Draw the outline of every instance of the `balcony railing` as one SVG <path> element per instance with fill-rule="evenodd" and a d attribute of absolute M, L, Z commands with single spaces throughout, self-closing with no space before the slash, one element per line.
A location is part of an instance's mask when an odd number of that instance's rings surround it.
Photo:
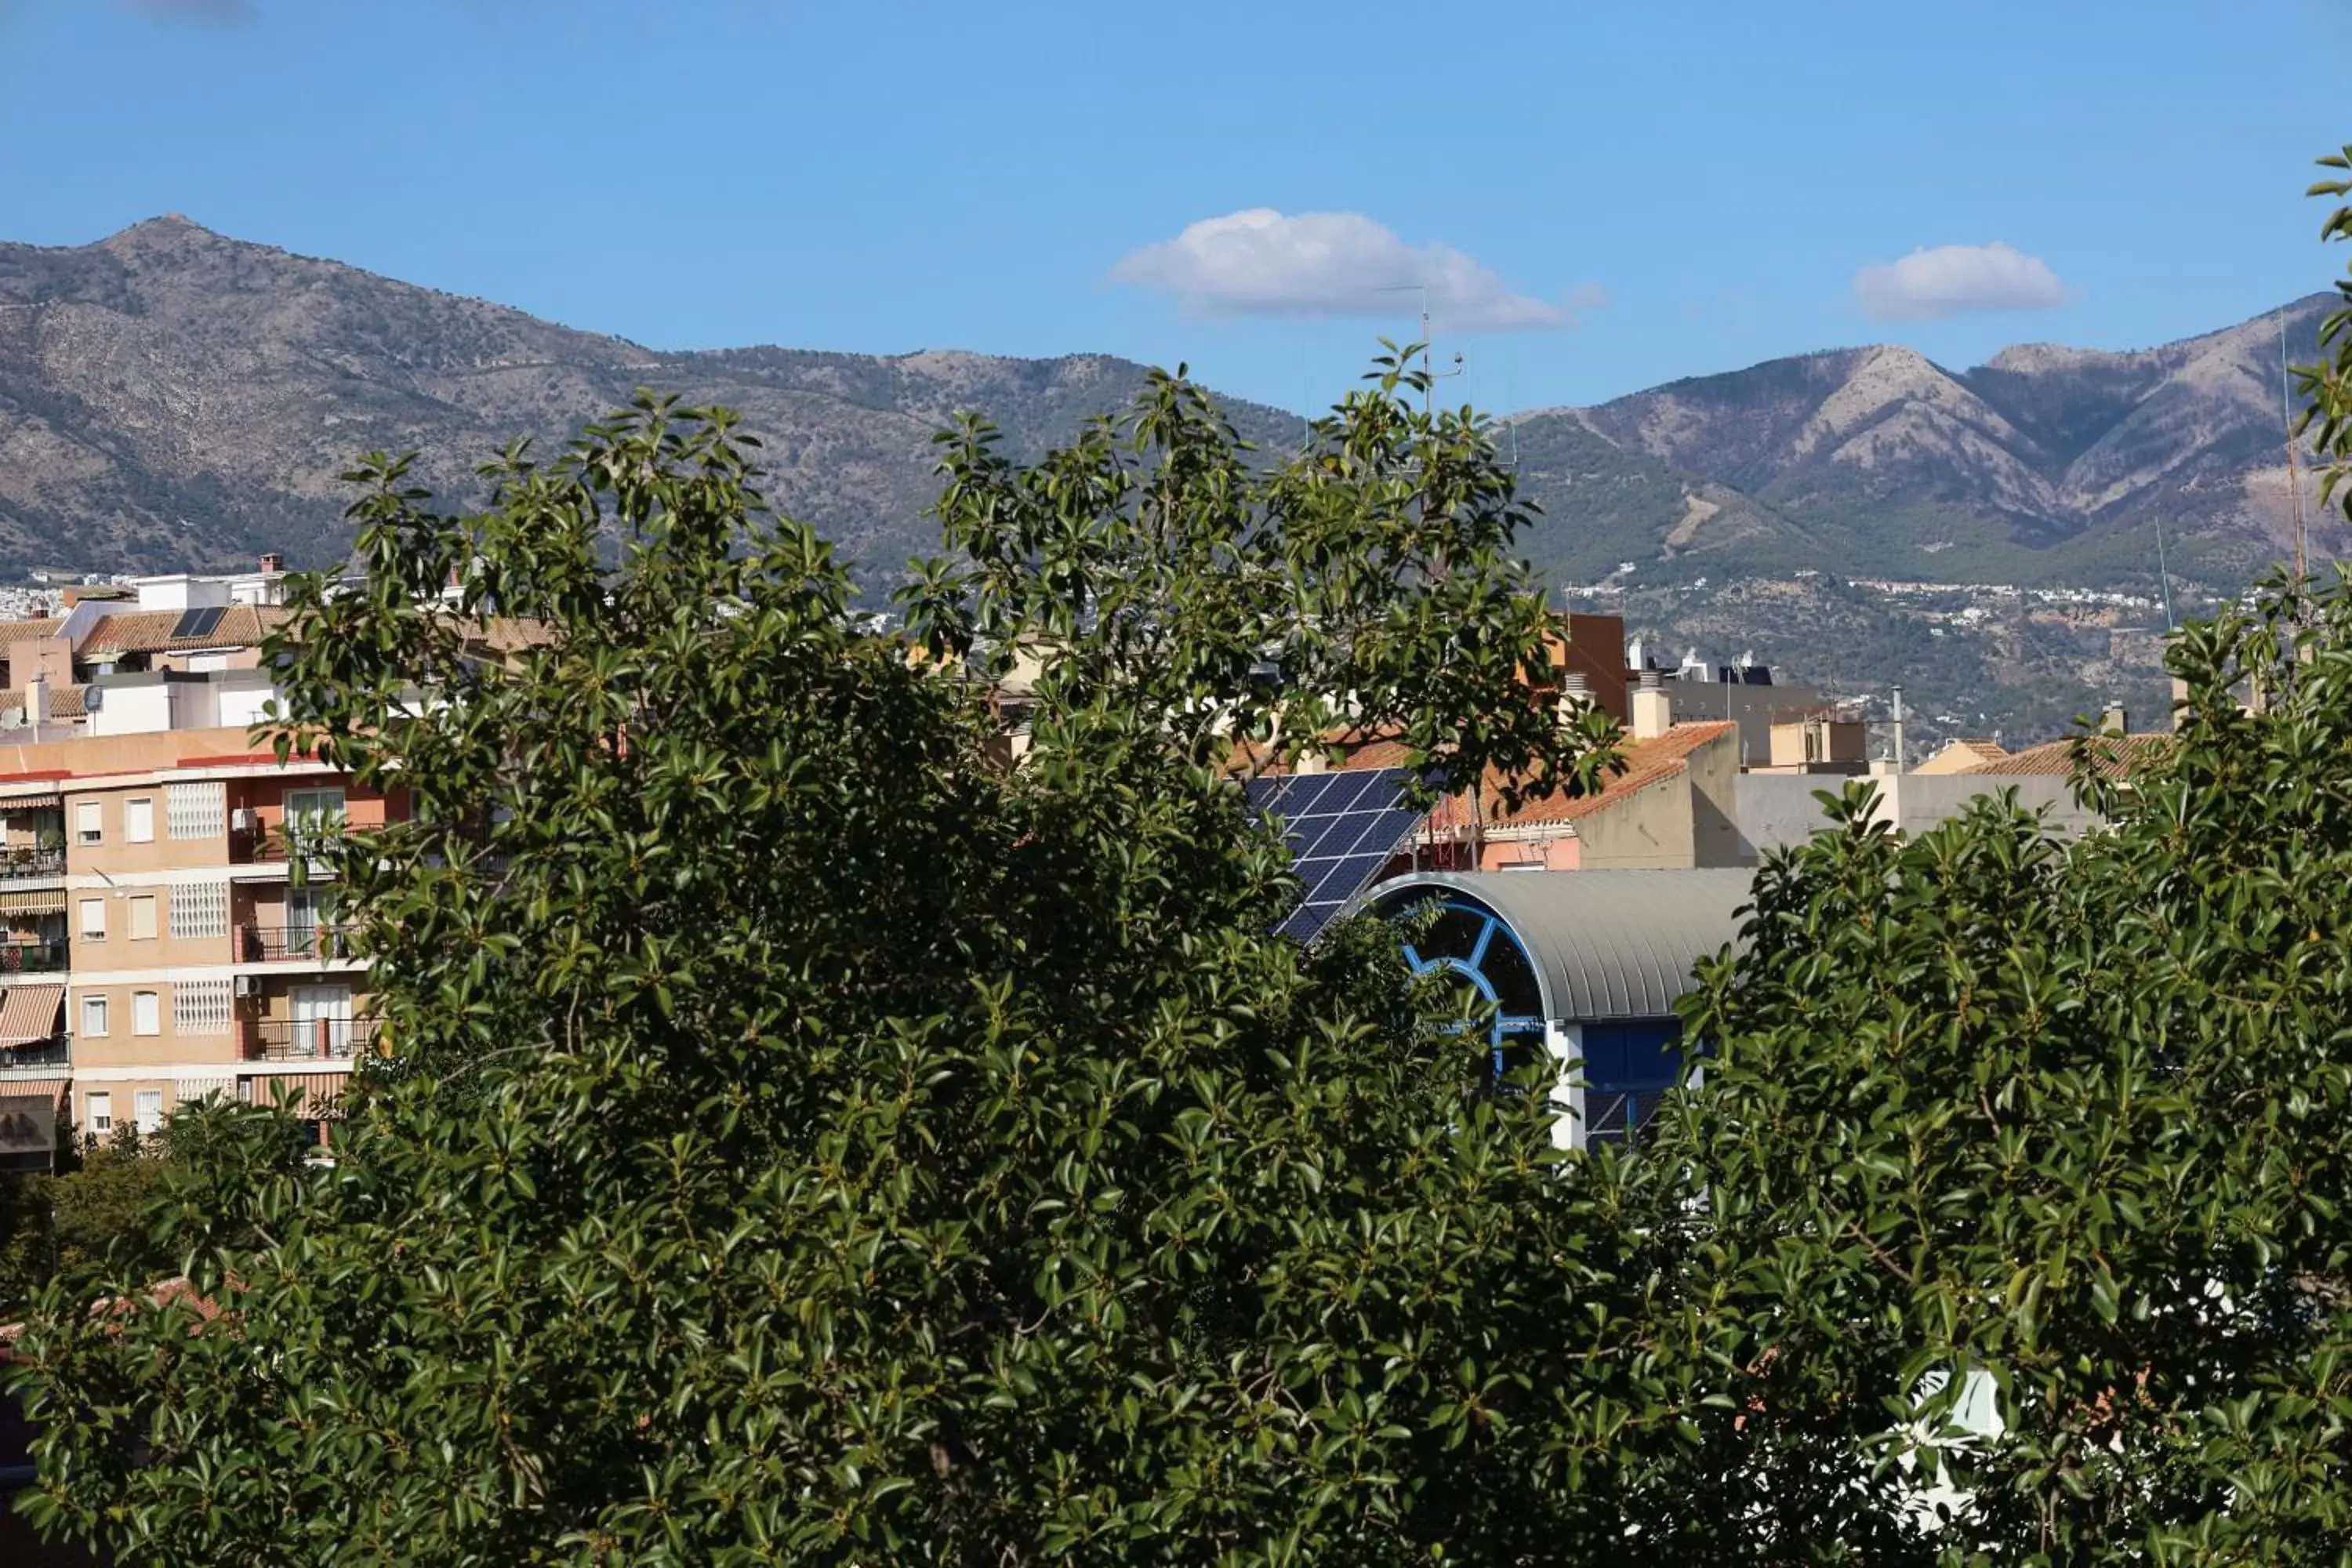
<path fill-rule="evenodd" d="M 339 821 L 331 823 L 299 824 L 290 830 L 284 826 L 233 828 L 231 836 L 232 860 L 252 863 L 285 862 L 299 858 L 318 868 L 325 868 L 327 848 L 344 826 Z"/>
<path fill-rule="evenodd" d="M 0 1047 L 0 1074 L 43 1072 L 52 1072 L 71 1067 L 70 1043 L 65 1037 L 17 1046 Z"/>
<path fill-rule="evenodd" d="M 69 945 L 65 938 L 29 942 L 0 942 L 0 978 L 21 973 L 46 973 L 65 972 L 69 966 Z"/>
<path fill-rule="evenodd" d="M 315 923 L 304 925 L 245 925 L 240 927 L 239 963 L 322 962 L 352 957 L 347 928 L 340 924 Z"/>
<path fill-rule="evenodd" d="M 66 856 L 63 848 L 26 846 L 0 846 L 0 882 L 63 876 L 66 868 Z"/>
<path fill-rule="evenodd" d="M 373 1051 L 377 1037 L 378 1020 L 370 1016 L 358 1018 L 299 1020 L 284 1019 L 247 1020 L 243 1025 L 244 1054 L 247 1059 L 286 1060 L 345 1059 Z"/>

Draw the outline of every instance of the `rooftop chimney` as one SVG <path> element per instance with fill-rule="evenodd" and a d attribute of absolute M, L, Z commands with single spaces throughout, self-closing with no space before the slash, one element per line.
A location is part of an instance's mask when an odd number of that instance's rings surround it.
<path fill-rule="evenodd" d="M 282 574 L 285 569 L 283 553 L 276 552 L 262 553 L 259 559 L 259 571 L 266 574 Z"/>
<path fill-rule="evenodd" d="M 1664 736 L 1672 727 L 1672 698 L 1658 671 L 1641 672 L 1638 686 L 1631 697 L 1632 736 L 1637 741 L 1654 740 Z"/>
<path fill-rule="evenodd" d="M 1561 680 L 1559 710 L 1562 721 L 1570 721 L 1593 705 L 1594 699 L 1588 676 L 1579 671 L 1563 671 Z"/>
<path fill-rule="evenodd" d="M 25 723 L 37 729 L 48 721 L 49 714 L 47 680 L 42 676 L 36 674 L 25 682 Z"/>
<path fill-rule="evenodd" d="M 2123 703 L 2118 700 L 2108 702 L 2105 707 L 2101 725 L 2102 732 L 2116 735 L 2126 735 L 2128 731 L 2126 710 Z"/>

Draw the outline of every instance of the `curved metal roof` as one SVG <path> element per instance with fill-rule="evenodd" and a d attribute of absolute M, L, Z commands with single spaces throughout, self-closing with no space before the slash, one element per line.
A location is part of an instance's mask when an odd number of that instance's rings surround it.
<path fill-rule="evenodd" d="M 1538 973 L 1546 1017 L 1565 1023 L 1672 1016 L 1674 1000 L 1694 988 L 1694 964 L 1738 939 L 1738 910 L 1749 901 L 1753 875 L 1750 869 L 1611 870 L 1558 872 L 1415 873 L 1379 884 L 1358 901 L 1394 910 L 1429 897 L 1466 898 L 1490 910 L 1518 937 Z"/>

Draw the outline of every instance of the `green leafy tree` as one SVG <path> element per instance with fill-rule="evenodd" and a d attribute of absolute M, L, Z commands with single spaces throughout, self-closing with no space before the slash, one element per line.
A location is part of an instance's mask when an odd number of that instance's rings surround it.
<path fill-rule="evenodd" d="M 2084 770 L 2080 786 L 2115 823 L 2071 846 L 2004 802 L 1905 842 L 1873 822 L 1861 784 L 1832 803 L 1831 831 L 1762 869 L 1745 951 L 1706 965 L 1687 1021 L 1711 1046 L 1703 1089 L 1679 1098 L 1657 1151 L 1700 1194 L 1682 1222 L 1703 1259 L 1673 1299 L 1701 1325 L 1686 1345 L 1722 1373 L 1694 1420 L 1704 1436 L 1685 1483 L 1744 1521 L 1756 1560 L 2050 1563 L 2344 1563 L 2352 1536 L 2352 1490 L 2343 1480 L 2352 1357 L 2352 576 L 2314 589 L 2278 575 L 2251 607 L 2184 630 L 2168 658 L 2189 690 L 2168 757 L 2128 784 Z M 2352 450 L 2344 402 L 2352 318 L 2328 324 L 2336 361 L 2306 373 L 2323 449 L 2339 479 Z M 2352 238 L 2352 216 L 2337 211 L 2328 235 Z"/>
<path fill-rule="evenodd" d="M 928 567 L 910 595 L 917 642 L 863 632 L 847 580 L 808 529 L 765 513 L 731 420 L 645 399 L 546 466 L 509 452 L 484 515 L 436 516 L 392 458 L 362 468 L 358 590 L 296 589 L 283 740 L 408 799 L 407 818 L 329 847 L 396 1056 L 358 1091 L 331 1168 L 275 1164 L 223 1131 L 208 1228 L 185 1246 L 185 1271 L 229 1316 L 200 1325 L 184 1302 L 89 1317 L 53 1293 L 24 1387 L 47 1426 L 33 1512 L 45 1525 L 152 1563 L 1486 1562 L 1614 1555 L 1652 1456 L 1685 1447 L 1686 1375 L 1639 1353 L 1666 1236 L 1648 1168 L 1612 1158 L 1564 1181 L 1538 1100 L 1478 1094 L 1476 1060 L 1431 1018 L 1383 931 L 1346 930 L 1309 952 L 1266 934 L 1297 889 L 1276 835 L 1244 812 L 1227 751 L 1238 740 L 1308 746 L 1332 722 L 1400 727 L 1431 764 L 1580 782 L 1606 753 L 1517 679 L 1543 659 L 1547 618 L 1507 548 L 1520 512 L 1467 416 L 1422 417 L 1393 364 L 1286 461 L 1248 458 L 1181 380 L 1160 381 L 1129 424 L 1022 471 L 970 427 L 945 446 L 947 531 L 971 568 Z M 990 707 L 950 654 L 1049 653 L 1024 765 L 993 766 Z M 509 661 L 478 659 L 468 626 L 493 610 L 542 634 Z"/>

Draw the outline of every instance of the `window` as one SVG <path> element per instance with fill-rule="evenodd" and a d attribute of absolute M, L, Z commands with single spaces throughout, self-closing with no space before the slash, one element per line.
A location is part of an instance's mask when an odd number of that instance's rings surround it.
<path fill-rule="evenodd" d="M 94 801 L 78 802 L 75 809 L 77 842 L 85 845 L 95 845 L 102 841 L 101 803 Z"/>
<path fill-rule="evenodd" d="M 133 1032 L 135 1036 L 152 1036 L 161 1034 L 159 994 L 152 991 L 139 991 L 132 994 Z"/>
<path fill-rule="evenodd" d="M 174 1032 L 181 1036 L 223 1036 L 231 1032 L 232 1012 L 232 981 L 225 979 L 179 982 L 174 987 L 173 997 L 173 1023 Z"/>
<path fill-rule="evenodd" d="M 283 835 L 290 848 L 298 847 L 306 855 L 342 828 L 345 818 L 345 795 L 341 786 L 286 791 L 284 798 Z"/>
<path fill-rule="evenodd" d="M 173 884 L 169 891 L 169 923 L 171 934 L 175 940 L 215 939 L 226 936 L 228 926 L 228 885 L 224 881 Z"/>
<path fill-rule="evenodd" d="M 112 1132 L 112 1122 L 110 1092 L 90 1092 L 86 1097 L 85 1122 L 87 1130 L 90 1134 L 102 1136 Z"/>
<path fill-rule="evenodd" d="M 80 1000 L 80 1034 L 86 1037 L 105 1037 L 108 1033 L 108 997 L 103 994 L 84 994 Z"/>
<path fill-rule="evenodd" d="M 152 843 L 154 837 L 153 802 L 152 798 L 135 798 L 124 802 L 124 840 L 130 843 Z"/>
<path fill-rule="evenodd" d="M 227 828 L 225 783 L 215 781 L 203 783 L 168 784 L 164 786 L 168 834 L 173 840 L 224 837 Z"/>
<path fill-rule="evenodd" d="M 154 940 L 158 935 L 158 900 L 153 894 L 131 896 L 127 901 L 129 911 L 128 933 L 131 940 Z"/>
<path fill-rule="evenodd" d="M 289 790 L 285 796 L 285 816 L 289 824 L 300 823 L 330 827 L 341 824 L 346 813 L 345 792 L 341 786 Z"/>
<path fill-rule="evenodd" d="M 158 1089 L 138 1089 L 134 1096 L 135 1119 L 138 1131 L 143 1135 L 153 1134 L 161 1130 L 163 1120 L 162 1091 Z"/>
<path fill-rule="evenodd" d="M 102 899 L 87 899 L 80 900 L 79 928 L 80 939 L 84 941 L 104 941 L 107 932 L 106 900 Z"/>

